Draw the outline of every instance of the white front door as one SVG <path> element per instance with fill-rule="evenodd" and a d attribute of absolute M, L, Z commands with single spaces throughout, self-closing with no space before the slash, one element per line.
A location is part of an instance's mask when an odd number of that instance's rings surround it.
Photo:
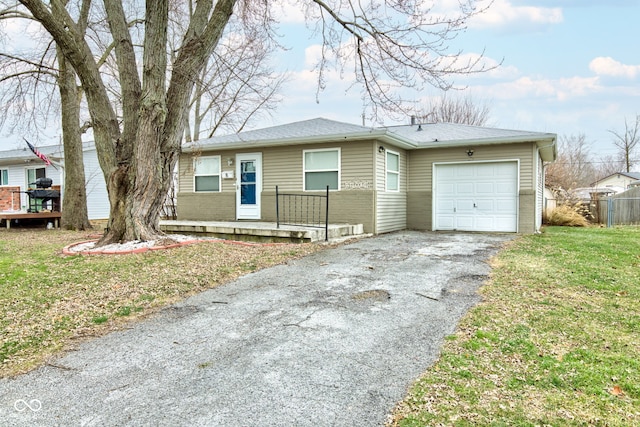
<path fill-rule="evenodd" d="M 237 178 L 236 185 L 237 192 L 236 197 L 236 215 L 237 219 L 261 219 L 261 206 L 260 206 L 262 187 L 262 153 L 251 153 L 249 154 L 238 154 L 236 157 L 236 174 Z"/>

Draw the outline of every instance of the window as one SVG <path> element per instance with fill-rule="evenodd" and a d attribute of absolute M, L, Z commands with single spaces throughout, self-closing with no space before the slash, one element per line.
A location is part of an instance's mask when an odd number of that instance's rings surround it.
<path fill-rule="evenodd" d="M 400 158 L 399 154 L 391 151 L 386 150 L 386 191 L 399 191 L 399 178 Z"/>
<path fill-rule="evenodd" d="M 8 170 L 6 169 L 0 169 L 0 185 L 8 185 Z"/>
<path fill-rule="evenodd" d="M 338 190 L 340 183 L 340 149 L 324 149 L 320 150 L 304 150 L 303 155 L 304 181 L 304 191 L 325 190 L 328 185 L 330 190 Z"/>
<path fill-rule="evenodd" d="M 26 184 L 27 188 L 31 188 L 35 185 L 35 181 L 40 178 L 45 178 L 46 176 L 46 169 L 44 168 L 35 168 L 31 169 L 26 169 Z"/>
<path fill-rule="evenodd" d="M 194 159 L 194 192 L 220 192 L 220 156 L 210 156 L 208 157 L 199 157 Z"/>

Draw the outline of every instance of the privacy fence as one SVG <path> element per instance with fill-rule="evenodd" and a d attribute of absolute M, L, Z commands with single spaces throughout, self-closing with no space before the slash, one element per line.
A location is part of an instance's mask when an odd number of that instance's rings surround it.
<path fill-rule="evenodd" d="M 636 225 L 640 224 L 640 187 L 636 187 L 619 194 L 605 198 L 597 198 L 593 200 L 591 207 L 592 214 L 597 222 L 601 224 L 605 224 L 609 227 L 617 225 Z"/>

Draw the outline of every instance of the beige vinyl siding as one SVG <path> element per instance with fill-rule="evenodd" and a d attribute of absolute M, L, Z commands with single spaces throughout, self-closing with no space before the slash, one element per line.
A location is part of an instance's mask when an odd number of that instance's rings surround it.
<path fill-rule="evenodd" d="M 409 191 L 432 191 L 432 163 L 449 163 L 473 161 L 512 160 L 520 159 L 520 189 L 535 189 L 535 173 L 533 160 L 535 147 L 535 143 L 520 143 L 518 144 L 506 144 L 474 147 L 474 155 L 470 158 L 466 153 L 468 147 L 464 146 L 452 148 L 415 150 L 411 152 L 411 157 L 409 165 Z"/>
<path fill-rule="evenodd" d="M 383 233 L 407 229 L 407 155 L 406 151 L 393 147 L 383 146 L 385 147 L 385 152 L 379 154 L 376 146 L 375 149 L 377 154 L 376 161 L 376 233 Z M 399 184 L 399 191 L 386 192 L 386 153 L 387 149 L 399 154 L 400 165 Z"/>
<path fill-rule="evenodd" d="M 234 179 L 222 179 L 221 193 L 194 193 L 193 174 L 193 153 L 183 153 L 179 160 L 178 195 L 178 218 L 188 220 L 235 220 L 235 201 L 236 193 L 235 182 L 236 154 L 247 152 L 262 152 L 263 177 L 262 210 L 262 220 L 275 222 L 275 186 L 282 192 L 303 193 L 303 150 L 339 148 L 341 152 L 340 169 L 341 191 L 330 191 L 330 218 L 331 222 L 364 223 L 366 232 L 373 232 L 375 223 L 374 216 L 375 184 L 374 169 L 375 165 L 374 156 L 376 152 L 372 141 L 298 145 L 281 147 L 249 148 L 245 150 L 230 151 L 228 150 L 203 152 L 198 155 L 221 155 L 221 171 L 234 171 Z M 229 158 L 233 159 L 233 165 L 229 166 L 227 162 Z"/>
<path fill-rule="evenodd" d="M 408 166 L 407 217 L 407 228 L 413 229 L 432 230 L 432 197 L 433 163 L 450 163 L 476 161 L 486 161 L 519 160 L 519 190 L 518 229 L 520 233 L 534 233 L 534 220 L 536 205 L 536 192 L 537 184 L 535 156 L 536 151 L 535 143 L 504 144 L 481 146 L 414 150 L 411 153 Z M 474 148 L 474 153 L 472 157 L 467 156 L 467 148 Z"/>
<path fill-rule="evenodd" d="M 376 197 L 377 209 L 376 234 L 383 233 L 407 229 L 407 196 L 406 192 L 378 192 Z"/>

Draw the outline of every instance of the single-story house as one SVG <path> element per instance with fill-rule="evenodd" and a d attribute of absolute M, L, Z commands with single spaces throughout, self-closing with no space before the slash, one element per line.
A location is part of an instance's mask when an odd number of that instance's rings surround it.
<path fill-rule="evenodd" d="M 33 183 L 39 178 L 50 178 L 55 189 L 60 189 L 62 199 L 64 195 L 64 177 L 65 171 L 63 150 L 61 145 L 54 145 L 38 147 L 39 152 L 46 156 L 53 164 L 47 165 L 39 158 L 34 155 L 25 144 L 24 148 L 0 151 L 0 212 L 15 212 L 26 211 L 30 205 L 28 195 L 24 192 L 33 187 Z M 83 146 L 88 216 L 90 220 L 108 219 L 110 209 L 107 191 L 103 175 L 98 162 L 95 146 L 92 142 L 86 142 Z"/>
<path fill-rule="evenodd" d="M 555 161 L 557 153 L 555 134 L 490 128 L 447 123 L 406 125 L 385 127 L 367 127 L 320 118 L 202 140 L 185 145 L 179 161 L 177 204 L 178 220 L 223 221 L 249 220 L 276 221 L 276 185 L 280 191 L 314 194 L 330 186 L 330 223 L 363 224 L 365 232 L 377 234 L 405 229 L 534 233 L 541 227 L 544 202 L 544 163 Z"/>
<path fill-rule="evenodd" d="M 617 192 L 624 191 L 630 188 L 636 182 L 640 179 L 640 173 L 636 172 L 618 172 L 607 176 L 591 184 L 591 187 L 604 188 L 610 188 L 617 189 L 616 193 Z"/>

